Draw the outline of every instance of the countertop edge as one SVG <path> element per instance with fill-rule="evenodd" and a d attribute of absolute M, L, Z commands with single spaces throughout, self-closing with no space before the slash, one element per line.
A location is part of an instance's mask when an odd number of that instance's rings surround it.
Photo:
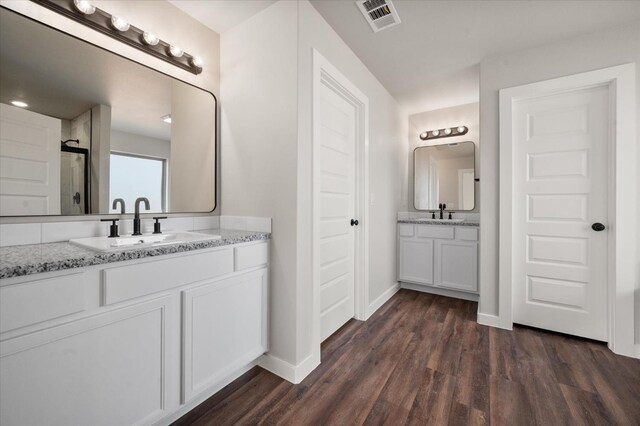
<path fill-rule="evenodd" d="M 15 256 L 27 260 L 23 263 L 8 264 L 0 266 L 0 279 L 20 277 L 49 272 L 60 271 L 146 258 L 219 247 L 258 241 L 271 240 L 271 233 L 220 229 L 212 229 L 198 232 L 220 234 L 221 239 L 200 241 L 138 250 L 129 250 L 117 252 L 105 253 L 82 248 L 75 246 L 68 242 L 62 242 L 15 246 L 9 246 L 0 248 L 3 257 L 8 256 L 13 249 Z M 33 253 L 31 257 L 42 256 L 42 252 L 48 248 L 55 250 L 65 249 L 74 252 L 72 256 L 51 261 L 29 261 L 29 250 Z M 5 258 L 0 260 L 4 263 Z"/>
<path fill-rule="evenodd" d="M 424 224 L 428 225 L 451 226 L 472 226 L 479 227 L 479 222 L 473 221 L 469 221 L 450 223 L 437 221 L 433 221 L 428 219 L 402 219 L 397 221 L 397 223 L 410 224 Z"/>

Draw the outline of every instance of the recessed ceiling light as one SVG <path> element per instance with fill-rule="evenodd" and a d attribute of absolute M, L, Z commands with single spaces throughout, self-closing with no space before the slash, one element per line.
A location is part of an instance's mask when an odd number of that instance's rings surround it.
<path fill-rule="evenodd" d="M 28 107 L 28 104 L 22 101 L 17 100 L 13 100 L 12 99 L 11 104 L 17 107 L 24 108 Z"/>
<path fill-rule="evenodd" d="M 172 119 L 170 114 L 164 115 L 166 116 L 161 117 L 162 121 L 168 124 L 170 124 L 172 123 Z"/>

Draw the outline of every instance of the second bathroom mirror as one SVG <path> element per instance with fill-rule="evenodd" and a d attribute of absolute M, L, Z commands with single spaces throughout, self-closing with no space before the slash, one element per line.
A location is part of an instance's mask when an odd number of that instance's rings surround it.
<path fill-rule="evenodd" d="M 439 204 L 444 203 L 448 211 L 472 211 L 475 206 L 475 144 L 469 141 L 464 142 L 440 145 L 418 147 L 414 151 L 414 206 L 416 210 L 439 210 Z"/>

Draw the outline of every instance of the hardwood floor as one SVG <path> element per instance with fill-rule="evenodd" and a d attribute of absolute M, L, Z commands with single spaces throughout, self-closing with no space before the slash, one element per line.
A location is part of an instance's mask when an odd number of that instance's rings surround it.
<path fill-rule="evenodd" d="M 640 425 L 640 360 L 618 356 L 609 351 L 605 344 L 524 327 L 516 327 L 513 332 L 482 326 L 475 323 L 477 303 L 405 290 L 401 290 L 366 322 L 351 321 L 322 344 L 322 364 L 300 384 L 293 385 L 268 372 L 256 367 L 178 420 L 177 425 L 313 425 L 408 424 L 431 425 Z"/>

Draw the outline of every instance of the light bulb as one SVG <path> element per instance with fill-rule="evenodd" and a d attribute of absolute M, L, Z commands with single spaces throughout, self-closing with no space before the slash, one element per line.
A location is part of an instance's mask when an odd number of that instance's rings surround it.
<path fill-rule="evenodd" d="M 24 108 L 28 107 L 28 104 L 22 101 L 17 100 L 13 100 L 12 99 L 11 104 L 17 107 Z"/>
<path fill-rule="evenodd" d="M 428 137 L 428 133 L 427 132 L 423 132 L 420 134 L 420 138 L 424 140 L 425 139 Z"/>
<path fill-rule="evenodd" d="M 154 46 L 158 44 L 159 43 L 159 39 L 155 34 L 147 32 L 143 32 L 143 40 L 147 45 Z"/>
<path fill-rule="evenodd" d="M 466 127 L 464 126 L 459 126 L 458 128 L 457 126 L 457 130 L 459 133 L 463 133 L 466 129 Z"/>
<path fill-rule="evenodd" d="M 203 64 L 203 60 L 199 57 L 197 56 L 193 56 L 191 59 L 191 61 L 192 65 L 198 68 L 202 68 Z"/>
<path fill-rule="evenodd" d="M 178 58 L 182 56 L 184 52 L 183 51 L 180 47 L 172 45 L 170 45 L 169 52 L 171 55 L 172 56 Z"/>
<path fill-rule="evenodd" d="M 453 131 L 449 128 L 446 128 L 444 131 L 445 135 L 450 135 L 452 132 Z"/>
<path fill-rule="evenodd" d="M 129 30 L 130 26 L 129 22 L 125 19 L 121 17 L 113 15 L 111 18 L 111 23 L 113 27 L 119 31 L 125 32 L 125 31 Z"/>
<path fill-rule="evenodd" d="M 85 0 L 74 0 L 74 5 L 78 11 L 86 15 L 90 15 L 94 13 L 96 9 L 96 7 L 92 5 L 89 1 Z"/>
<path fill-rule="evenodd" d="M 164 115 L 166 116 L 161 117 L 162 121 L 168 124 L 171 124 L 172 122 L 172 118 L 170 114 Z"/>
<path fill-rule="evenodd" d="M 434 130 L 431 132 L 433 136 L 438 136 L 440 134 L 439 130 Z"/>

